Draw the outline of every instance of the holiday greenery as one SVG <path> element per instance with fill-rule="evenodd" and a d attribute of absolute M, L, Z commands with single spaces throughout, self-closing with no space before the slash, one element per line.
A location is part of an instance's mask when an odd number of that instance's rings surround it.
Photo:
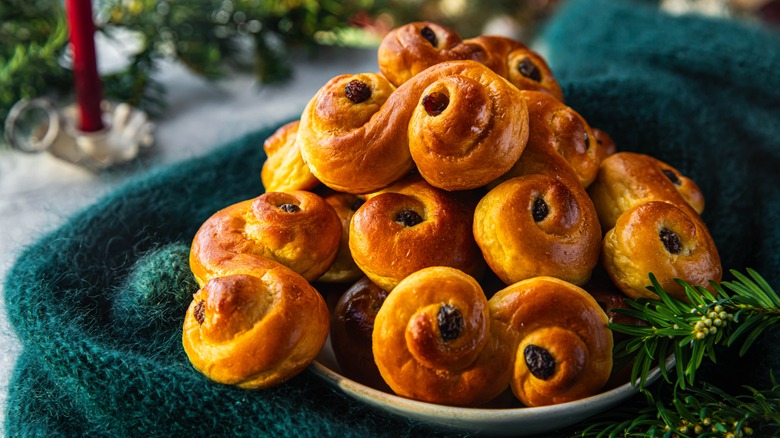
<path fill-rule="evenodd" d="M 629 361 L 633 362 L 631 380 L 637 383 L 646 396 L 646 403 L 632 404 L 606 414 L 595 420 L 582 432 L 582 436 L 609 437 L 671 436 L 695 437 L 780 436 L 780 387 L 770 369 L 770 387 L 759 390 L 749 386 L 742 386 L 743 394 L 730 394 L 711 383 L 697 381 L 696 376 L 706 358 L 714 365 L 717 352 L 743 357 L 757 340 L 769 334 L 780 325 L 780 297 L 758 272 L 747 269 L 747 275 L 731 270 L 735 280 L 711 284 L 712 291 L 680 281 L 686 292 L 687 302 L 670 296 L 650 274 L 650 289 L 659 296 L 659 300 L 644 299 L 626 300 L 630 308 L 614 310 L 642 321 L 645 325 L 609 324 L 613 331 L 629 336 L 615 346 L 615 355 L 619 368 Z M 659 367 L 665 381 L 649 390 L 644 385 L 653 367 Z M 670 370 L 664 365 L 668 357 L 674 357 L 675 366 Z"/>
<path fill-rule="evenodd" d="M 732 347 L 741 343 L 738 353 L 742 357 L 761 335 L 780 325 L 780 297 L 757 272 L 747 269 L 748 276 L 736 271 L 730 271 L 736 280 L 710 284 L 715 293 L 701 286 L 694 287 L 684 281 L 678 281 L 685 289 L 687 302 L 668 295 L 658 283 L 651 273 L 650 278 L 652 286 L 648 288 L 659 296 L 659 300 L 643 299 L 626 301 L 631 308 L 614 310 L 645 322 L 644 326 L 610 324 L 614 331 L 631 335 L 629 339 L 622 341 L 616 348 L 617 358 L 633 361 L 631 380 L 643 383 L 650 369 L 655 366 L 659 366 L 665 378 L 670 380 L 663 362 L 670 356 L 674 355 L 676 374 L 675 386 L 683 389 L 694 383 L 696 373 L 705 358 L 716 361 L 716 346 Z"/>
<path fill-rule="evenodd" d="M 670 391 L 666 388 L 660 388 L 653 397 L 649 397 L 647 403 L 626 405 L 592 420 L 590 425 L 579 436 L 604 438 L 621 437 L 709 437 L 778 436 L 780 432 L 780 386 L 774 379 L 772 387 L 765 390 L 758 390 L 745 385 L 745 394 L 731 395 L 715 386 L 706 383 L 677 392 Z M 664 404 L 664 400 L 672 400 Z"/>
<path fill-rule="evenodd" d="M 159 83 L 155 83 L 152 75 L 160 59 L 167 57 L 181 62 L 193 72 L 209 79 L 221 78 L 231 67 L 252 67 L 261 83 L 277 82 L 288 78 L 291 69 L 287 61 L 288 50 L 294 46 L 312 46 L 323 33 L 330 36 L 330 43 L 339 43 L 344 30 L 350 27 L 354 16 L 374 14 L 379 6 L 373 0 L 196 0 L 185 2 L 174 2 L 166 0 L 107 0 L 96 6 L 96 28 L 110 38 L 119 29 L 136 33 L 141 40 L 140 49 L 131 55 L 126 68 L 103 77 L 106 98 L 130 103 L 155 115 L 164 105 L 164 91 Z M 0 120 L 5 120 L 10 108 L 19 100 L 43 96 L 56 96 L 72 91 L 72 74 L 67 63 L 68 32 L 64 9 L 60 0 L 6 0 L 0 3 Z"/>

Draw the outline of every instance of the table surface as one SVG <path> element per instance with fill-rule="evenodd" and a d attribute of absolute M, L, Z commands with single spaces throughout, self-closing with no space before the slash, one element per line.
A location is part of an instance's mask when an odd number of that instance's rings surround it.
<path fill-rule="evenodd" d="M 166 114 L 155 122 L 155 144 L 146 154 L 143 165 L 130 166 L 130 170 L 95 173 L 58 159 L 47 153 L 29 155 L 7 149 L 0 150 L 0 275 L 0 352 L 0 434 L 5 435 L 4 426 L 8 391 L 15 362 L 22 348 L 8 320 L 3 284 L 8 272 L 23 248 L 64 223 L 69 216 L 87 207 L 128 179 L 135 178 L 152 169 L 199 156 L 228 141 L 264 127 L 298 116 L 305 105 L 322 85 L 334 76 L 345 73 L 373 72 L 378 70 L 375 49 L 364 49 L 324 47 L 313 52 L 293 53 L 292 58 L 294 76 L 287 82 L 277 85 L 259 85 L 250 74 L 233 74 L 223 81 L 209 82 L 194 75 L 180 65 L 164 61 L 156 78 L 166 87 Z M 98 43 L 98 55 L 103 69 L 102 55 L 112 56 Z"/>

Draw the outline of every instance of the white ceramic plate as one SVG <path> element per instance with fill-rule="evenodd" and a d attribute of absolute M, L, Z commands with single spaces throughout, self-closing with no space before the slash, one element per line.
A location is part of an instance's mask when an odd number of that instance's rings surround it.
<path fill-rule="evenodd" d="M 544 407 L 490 408 L 465 408 L 440 405 L 417 401 L 390 394 L 361 384 L 342 376 L 328 339 L 321 353 L 310 366 L 310 370 L 330 384 L 357 400 L 395 415 L 414 419 L 434 426 L 460 430 L 476 434 L 511 436 L 525 436 L 548 432 L 569 426 L 612 407 L 627 399 L 637 393 L 638 389 L 628 383 L 597 395 L 573 402 Z M 649 373 L 648 384 L 656 380 L 661 373 L 657 367 Z M 667 368 L 673 365 L 673 358 L 667 361 Z"/>

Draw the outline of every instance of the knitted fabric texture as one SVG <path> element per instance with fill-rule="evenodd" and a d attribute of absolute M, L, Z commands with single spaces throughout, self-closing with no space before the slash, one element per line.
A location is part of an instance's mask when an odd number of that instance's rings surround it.
<path fill-rule="evenodd" d="M 150 436 L 210 435 L 363 436 L 435 435 L 441 432 L 415 422 L 394 417 L 350 399 L 306 371 L 278 388 L 252 392 L 210 382 L 191 367 L 181 345 L 181 322 L 190 297 L 197 288 L 188 272 L 187 254 L 192 237 L 207 217 L 227 205 L 260 195 L 259 171 L 263 160 L 261 142 L 276 129 L 271 126 L 226 145 L 206 156 L 153 172 L 125 186 L 75 216 L 66 225 L 27 248 L 10 272 L 5 285 L 8 314 L 25 348 L 11 382 L 6 421 L 7 435 Z M 699 184 L 707 201 L 704 217 L 719 248 L 725 268 L 758 270 L 775 288 L 779 284 L 780 230 L 773 223 L 780 218 L 780 104 L 780 43 L 775 35 L 727 22 L 691 17 L 671 18 L 650 9 L 613 1 L 575 0 L 567 3 L 545 33 L 550 63 L 563 86 L 567 102 L 593 125 L 613 135 L 620 149 L 648 153 L 680 169 Z M 763 356 L 748 363 L 761 367 L 751 374 L 742 362 L 740 374 L 766 376 L 777 358 Z"/>

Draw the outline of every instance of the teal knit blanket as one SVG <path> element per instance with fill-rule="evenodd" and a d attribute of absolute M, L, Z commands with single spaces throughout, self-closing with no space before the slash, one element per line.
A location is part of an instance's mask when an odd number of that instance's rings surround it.
<path fill-rule="evenodd" d="M 197 289 L 186 265 L 188 246 L 198 227 L 219 208 L 260 194 L 259 171 L 264 158 L 260 144 L 276 127 L 268 127 L 217 149 L 209 155 L 154 172 L 129 183 L 70 219 L 65 225 L 24 250 L 4 284 L 9 317 L 24 347 L 12 379 L 5 421 L 8 436 L 226 436 L 384 436 L 445 434 L 425 425 L 389 415 L 351 400 L 306 371 L 277 389 L 248 391 L 211 383 L 191 367 L 181 345 L 181 322 L 191 294 Z M 593 125 L 612 134 L 620 150 L 648 153 L 680 169 L 699 184 L 707 202 L 704 215 L 727 269 L 756 268 L 774 287 L 780 287 L 780 97 L 780 37 L 767 31 L 724 21 L 692 17 L 670 17 L 627 1 L 573 0 L 565 4 L 544 34 L 550 63 L 564 90 L 567 102 Z M 738 364 L 746 383 L 759 384 L 778 363 L 775 343 Z M 730 373 L 737 360 L 723 359 L 720 372 Z"/>

